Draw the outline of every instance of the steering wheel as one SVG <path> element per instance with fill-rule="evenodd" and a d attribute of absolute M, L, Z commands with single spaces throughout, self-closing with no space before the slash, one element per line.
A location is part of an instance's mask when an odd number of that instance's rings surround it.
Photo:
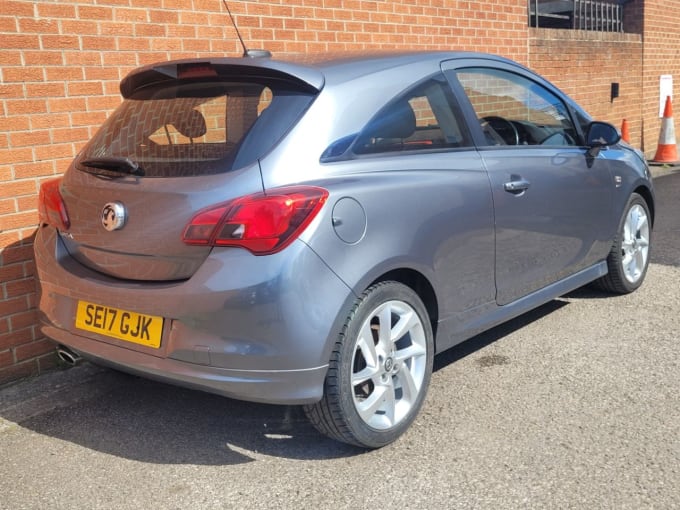
<path fill-rule="evenodd" d="M 487 123 L 502 139 L 507 145 L 519 145 L 519 140 L 520 138 L 519 133 L 515 125 L 510 121 L 498 116 L 486 116 L 481 119 L 482 121 Z"/>

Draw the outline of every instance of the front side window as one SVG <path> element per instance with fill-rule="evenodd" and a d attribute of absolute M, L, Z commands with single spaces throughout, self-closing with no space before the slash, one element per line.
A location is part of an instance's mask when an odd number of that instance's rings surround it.
<path fill-rule="evenodd" d="M 577 145 L 578 135 L 565 104 L 556 95 L 534 82 L 519 75 L 501 70 L 484 68 L 470 68 L 457 71 L 456 76 L 463 88 L 476 114 L 484 135 L 485 146 L 514 145 Z"/>

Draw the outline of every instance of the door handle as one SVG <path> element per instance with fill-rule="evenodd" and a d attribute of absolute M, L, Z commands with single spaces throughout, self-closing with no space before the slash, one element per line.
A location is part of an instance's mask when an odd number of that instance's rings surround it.
<path fill-rule="evenodd" d="M 519 195 L 525 192 L 530 186 L 530 182 L 524 179 L 517 179 L 504 184 L 504 190 L 513 194 Z"/>

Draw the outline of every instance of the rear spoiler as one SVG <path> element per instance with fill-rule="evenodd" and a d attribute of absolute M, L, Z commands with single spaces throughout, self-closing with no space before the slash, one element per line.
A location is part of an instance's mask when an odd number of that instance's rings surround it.
<path fill-rule="evenodd" d="M 191 79 L 214 78 L 227 80 L 237 78 L 241 80 L 248 77 L 280 81 L 310 92 L 319 92 L 324 84 L 324 76 L 319 70 L 312 67 L 264 58 L 220 58 L 204 60 L 190 59 L 165 62 L 142 67 L 131 72 L 120 82 L 120 94 L 125 98 L 129 98 L 138 90 L 149 86 Z"/>

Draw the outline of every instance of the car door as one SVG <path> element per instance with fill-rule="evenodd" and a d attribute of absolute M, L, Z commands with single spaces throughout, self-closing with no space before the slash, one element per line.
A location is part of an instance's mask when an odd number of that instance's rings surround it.
<path fill-rule="evenodd" d="M 587 148 L 582 146 L 580 132 L 573 121 L 568 107 L 557 91 L 522 69 L 504 68 L 480 65 L 459 67 L 447 73 L 454 86 L 467 98 L 468 119 L 487 170 L 492 188 L 495 217 L 496 251 L 495 271 L 497 304 L 505 305 L 590 266 L 603 258 L 608 250 L 606 241 L 611 220 L 612 180 L 606 158 L 589 158 Z"/>

